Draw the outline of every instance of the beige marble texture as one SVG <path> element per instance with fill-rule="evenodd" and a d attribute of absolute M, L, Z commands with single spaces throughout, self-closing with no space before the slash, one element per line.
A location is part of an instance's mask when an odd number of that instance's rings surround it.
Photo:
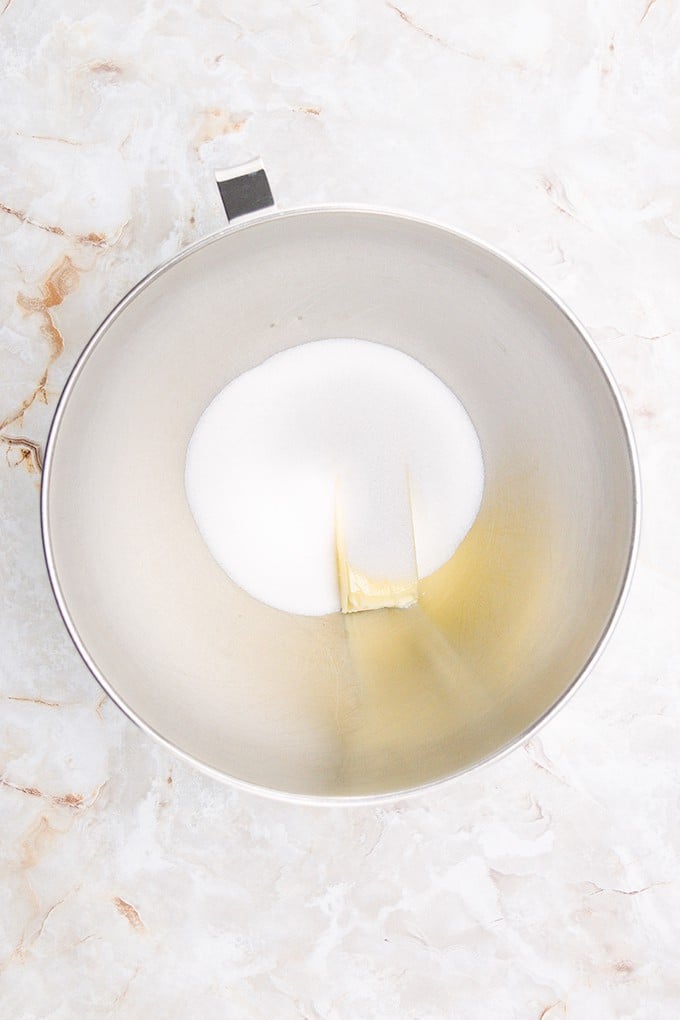
<path fill-rule="evenodd" d="M 680 302 L 680 8 L 673 0 L 478 0 L 364 0 L 125 0 L 98 4 L 77 0 L 0 0 L 0 1017 L 7 1020 L 129 1018 L 267 1020 L 672 1020 L 680 1015 Z M 619 629 L 588 683 L 538 737 L 500 762 L 424 796 L 388 806 L 327 810 L 282 804 L 232 791 L 176 761 L 124 718 L 83 667 L 58 616 L 43 568 L 38 513 L 41 450 L 60 389 L 83 344 L 116 300 L 150 268 L 223 223 L 212 169 L 262 155 L 280 206 L 354 201 L 396 207 L 470 231 L 518 258 L 546 280 L 587 324 L 624 390 L 635 425 L 644 483 L 644 525 L 638 572 Z"/>

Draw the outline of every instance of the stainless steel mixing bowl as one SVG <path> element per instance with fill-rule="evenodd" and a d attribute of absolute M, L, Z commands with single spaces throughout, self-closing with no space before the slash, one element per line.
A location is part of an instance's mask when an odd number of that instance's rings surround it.
<path fill-rule="evenodd" d="M 250 216 L 184 251 L 148 276 L 111 312 L 80 357 L 58 405 L 46 452 L 42 494 L 43 535 L 49 573 L 61 613 L 79 651 L 95 677 L 128 716 L 181 756 L 236 784 L 283 796 L 333 801 L 396 795 L 442 781 L 497 756 L 528 737 L 582 681 L 615 623 L 630 577 L 638 536 L 638 479 L 630 428 L 612 377 L 583 329 L 559 300 L 525 270 L 483 244 L 430 222 L 365 209 L 315 208 Z M 381 341 L 412 355 L 441 377 L 463 401 L 479 432 L 486 468 L 486 491 L 478 520 L 451 562 L 422 584 L 419 609 L 314 618 L 289 615 L 260 604 L 233 584 L 208 553 L 187 505 L 183 480 L 187 443 L 203 409 L 228 381 L 281 349 L 331 335 Z M 227 211 L 242 213 L 267 202 L 251 169 L 221 187 Z"/>

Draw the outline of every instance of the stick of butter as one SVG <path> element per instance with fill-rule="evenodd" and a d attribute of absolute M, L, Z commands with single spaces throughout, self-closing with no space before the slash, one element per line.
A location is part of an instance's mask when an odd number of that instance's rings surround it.
<path fill-rule="evenodd" d="M 335 532 L 338 576 L 342 613 L 391 607 L 406 608 L 414 604 L 418 597 L 418 576 L 408 471 L 405 467 L 387 473 L 380 471 L 375 474 L 346 473 L 337 480 L 335 502 Z"/>

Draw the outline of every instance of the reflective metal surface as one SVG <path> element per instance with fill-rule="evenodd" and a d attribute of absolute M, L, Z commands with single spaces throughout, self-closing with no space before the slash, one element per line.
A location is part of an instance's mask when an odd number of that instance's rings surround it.
<path fill-rule="evenodd" d="M 183 756 L 234 782 L 284 796 L 333 800 L 396 795 L 454 776 L 510 748 L 547 717 L 586 673 L 613 624 L 630 577 L 638 533 L 637 473 L 629 425 L 607 371 L 573 317 L 529 274 L 473 240 L 421 221 L 366 210 L 319 209 L 266 216 L 208 238 L 144 280 L 106 320 L 80 359 L 59 404 L 47 449 L 42 492 L 43 531 L 48 568 L 61 612 L 78 648 L 100 683 L 131 718 Z M 463 401 L 480 434 L 486 468 L 486 492 L 478 520 L 454 558 L 423 585 L 417 610 L 312 618 L 291 616 L 260 604 L 238 589 L 214 562 L 196 528 L 185 498 L 183 478 L 186 447 L 196 421 L 213 396 L 233 377 L 286 347 L 328 336 L 354 336 L 390 344 L 417 358 L 442 378 Z"/>

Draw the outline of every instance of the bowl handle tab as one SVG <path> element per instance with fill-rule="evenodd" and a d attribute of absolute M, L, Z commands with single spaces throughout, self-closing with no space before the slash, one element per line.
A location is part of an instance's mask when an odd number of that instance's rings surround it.
<path fill-rule="evenodd" d="M 262 161 L 258 158 L 244 164 L 227 169 L 215 171 L 216 181 L 227 218 L 231 222 L 238 218 L 260 214 L 268 210 L 275 211 L 276 205 Z"/>

